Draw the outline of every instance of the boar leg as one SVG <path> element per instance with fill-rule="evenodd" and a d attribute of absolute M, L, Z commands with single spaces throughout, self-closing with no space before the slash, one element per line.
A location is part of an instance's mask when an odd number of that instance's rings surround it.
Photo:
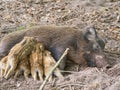
<path fill-rule="evenodd" d="M 25 79 L 28 79 L 29 73 L 30 75 L 30 70 L 29 69 L 25 69 L 24 71 L 24 75 Z"/>
<path fill-rule="evenodd" d="M 43 70 L 41 69 L 39 69 L 38 72 L 39 79 L 43 81 Z"/>
<path fill-rule="evenodd" d="M 52 52 L 52 55 L 55 59 L 57 62 L 59 60 L 61 56 L 64 52 L 65 49 L 61 47 L 52 47 L 50 51 Z M 59 67 L 61 70 L 65 70 L 64 69 L 66 65 L 66 56 L 65 56 L 59 65 Z"/>
<path fill-rule="evenodd" d="M 31 68 L 31 72 L 32 76 L 34 79 L 35 80 L 37 80 L 37 73 L 35 69 Z"/>
<path fill-rule="evenodd" d="M 48 80 L 48 81 L 52 81 L 52 75 L 51 75 Z M 46 77 L 48 75 L 47 73 Z"/>
<path fill-rule="evenodd" d="M 44 70 L 45 77 L 46 75 L 46 78 L 49 73 L 51 69 L 50 67 L 46 68 Z M 48 81 L 52 81 L 53 74 L 52 76 L 51 74 L 48 80 Z"/>
<path fill-rule="evenodd" d="M 14 76 L 15 80 L 20 73 L 20 70 L 16 70 L 16 71 Z"/>
<path fill-rule="evenodd" d="M 4 73 L 3 69 L 0 69 L 0 77 L 4 76 L 3 75 L 3 71 Z"/>
<path fill-rule="evenodd" d="M 8 64 L 7 63 L 7 67 L 6 65 L 4 76 L 6 76 L 6 74 L 7 74 L 9 69 L 10 69 L 11 66 Z"/>
<path fill-rule="evenodd" d="M 5 72 L 5 77 L 7 80 L 10 76 L 11 75 L 13 74 L 17 66 L 18 65 L 14 62 L 13 61 L 13 65 L 10 65 L 8 62 Z"/>
<path fill-rule="evenodd" d="M 63 78 L 63 76 L 58 68 L 56 68 L 54 72 L 54 75 L 58 77 L 59 78 Z"/>
<path fill-rule="evenodd" d="M 5 77 L 7 80 L 10 76 L 11 75 L 12 75 L 15 69 L 13 66 L 11 69 L 10 67 L 10 69 L 6 75 Z"/>

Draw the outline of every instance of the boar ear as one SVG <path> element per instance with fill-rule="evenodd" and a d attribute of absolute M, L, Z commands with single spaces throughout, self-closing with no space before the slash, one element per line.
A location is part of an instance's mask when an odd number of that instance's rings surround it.
<path fill-rule="evenodd" d="M 103 38 L 99 37 L 98 36 L 97 42 L 103 50 L 104 49 L 105 45 L 107 42 L 107 40 Z"/>
<path fill-rule="evenodd" d="M 94 26 L 90 26 L 92 27 L 87 27 L 83 33 L 85 40 L 89 42 L 89 41 L 93 41 L 96 40 L 97 36 L 97 33 Z"/>

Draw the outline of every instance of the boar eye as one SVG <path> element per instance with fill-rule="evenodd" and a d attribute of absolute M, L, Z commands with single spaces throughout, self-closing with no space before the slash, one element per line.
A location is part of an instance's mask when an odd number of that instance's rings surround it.
<path fill-rule="evenodd" d="M 99 45 L 97 44 L 93 44 L 93 49 L 97 50 L 101 49 Z"/>
<path fill-rule="evenodd" d="M 95 62 L 91 61 L 88 61 L 87 63 L 89 67 L 96 67 L 96 66 Z"/>

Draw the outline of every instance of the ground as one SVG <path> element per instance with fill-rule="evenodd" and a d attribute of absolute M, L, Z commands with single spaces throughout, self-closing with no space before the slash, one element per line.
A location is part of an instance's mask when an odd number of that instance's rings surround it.
<path fill-rule="evenodd" d="M 0 0 L 0 39 L 5 35 L 11 32 L 18 30 L 22 30 L 26 28 L 31 27 L 35 25 L 48 25 L 52 24 L 61 26 L 62 25 L 66 25 L 72 27 L 80 28 L 80 30 L 84 30 L 85 27 L 90 25 L 94 25 L 98 32 L 100 36 L 106 38 L 107 42 L 106 46 L 104 51 L 108 59 L 112 66 L 111 68 L 107 69 L 102 68 L 102 69 L 87 67 L 89 68 L 83 68 L 77 65 L 74 65 L 68 64 L 66 68 L 66 71 L 71 71 L 69 72 L 65 72 L 65 77 L 62 79 L 56 79 L 51 82 L 48 82 L 45 87 L 45 90 L 120 90 L 120 37 L 120 1 L 118 0 L 44 0 L 41 2 L 42 0 Z M 35 90 L 39 89 L 39 88 L 42 83 L 41 81 L 35 81 L 31 78 L 28 80 L 24 80 L 24 78 L 22 75 L 16 80 L 12 78 L 11 77 L 8 81 L 2 78 L 0 78 L 0 90 Z"/>

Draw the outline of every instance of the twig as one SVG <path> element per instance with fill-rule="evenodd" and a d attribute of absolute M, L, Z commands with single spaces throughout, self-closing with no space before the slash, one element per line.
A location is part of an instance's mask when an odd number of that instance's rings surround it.
<path fill-rule="evenodd" d="M 73 84 L 85 85 L 83 82 L 79 82 L 75 83 L 71 84 L 73 83 L 70 84 L 65 82 L 65 83 L 60 84 L 62 83 L 58 84 L 57 83 L 57 87 L 58 87 L 66 85 L 75 85 Z"/>
<path fill-rule="evenodd" d="M 71 73 L 76 74 L 80 72 L 71 71 L 68 71 L 60 70 L 60 72 L 67 73 Z"/>
<path fill-rule="evenodd" d="M 72 88 L 72 90 L 75 90 L 75 88 L 71 86 Z"/>
<path fill-rule="evenodd" d="M 87 88 L 87 85 L 75 84 L 65 84 L 61 86 L 56 87 L 59 89 L 67 86 L 77 86 L 81 87 L 86 86 Z"/>
<path fill-rule="evenodd" d="M 69 84 L 69 89 L 72 90 L 72 86 L 70 85 Z"/>
<path fill-rule="evenodd" d="M 46 83 L 52 73 L 56 68 L 57 66 L 58 68 L 58 66 L 62 60 L 65 56 L 65 54 L 66 56 L 69 49 L 68 47 L 63 54 L 55 65 L 51 70 L 45 79 L 41 86 L 40 86 L 39 90 L 43 90 Z"/>
<path fill-rule="evenodd" d="M 111 51 L 113 52 L 106 50 L 104 50 L 105 53 L 116 54 L 116 55 L 120 55 L 120 53 L 116 51 Z"/>
<path fill-rule="evenodd" d="M 52 83 L 52 87 L 54 87 L 56 81 L 55 77 Z"/>
<path fill-rule="evenodd" d="M 99 74 L 100 72 L 98 69 L 98 68 L 95 67 L 96 70 Z"/>

